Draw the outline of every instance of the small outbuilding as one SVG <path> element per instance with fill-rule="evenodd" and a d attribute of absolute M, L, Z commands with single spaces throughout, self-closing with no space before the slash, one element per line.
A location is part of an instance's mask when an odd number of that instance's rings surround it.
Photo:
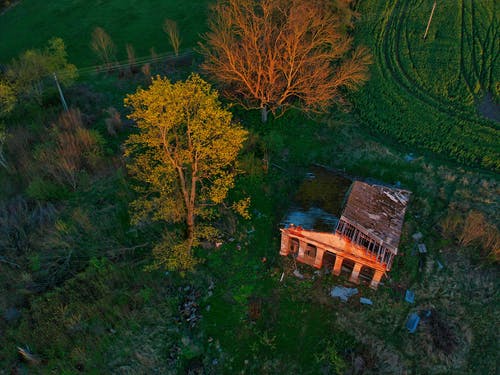
<path fill-rule="evenodd" d="M 333 265 L 333 274 L 339 276 L 343 267 L 351 271 L 350 282 L 358 283 L 360 274 L 370 278 L 370 286 L 376 289 L 384 274 L 391 269 L 394 259 L 397 254 L 405 213 L 411 193 L 406 190 L 360 181 L 353 181 L 347 192 L 341 214 L 330 231 L 317 230 L 312 226 L 308 228 L 299 223 L 295 224 L 288 221 L 281 231 L 281 245 L 280 254 L 284 256 L 291 254 L 295 256 L 298 261 L 319 268 L 323 267 L 325 256 Z"/>

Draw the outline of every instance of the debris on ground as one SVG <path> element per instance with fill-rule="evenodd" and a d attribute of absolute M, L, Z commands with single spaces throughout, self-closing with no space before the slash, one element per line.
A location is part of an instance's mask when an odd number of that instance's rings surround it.
<path fill-rule="evenodd" d="M 360 297 L 360 303 L 362 304 L 369 305 L 373 305 L 373 302 L 369 299 L 364 297 Z"/>
<path fill-rule="evenodd" d="M 444 267 L 444 265 L 438 260 L 436 261 L 438 268 L 438 270 L 442 270 Z"/>
<path fill-rule="evenodd" d="M 425 310 L 421 312 L 421 317 L 424 318 L 428 318 L 432 315 L 432 311 L 430 310 Z"/>
<path fill-rule="evenodd" d="M 405 297 L 405 301 L 411 304 L 413 304 L 415 301 L 415 296 L 414 292 L 410 290 L 406 290 Z"/>
<path fill-rule="evenodd" d="M 413 234 L 412 237 L 414 241 L 418 242 L 423 238 L 423 234 L 421 232 L 417 232 Z"/>
<path fill-rule="evenodd" d="M 358 289 L 356 288 L 349 288 L 341 286 L 335 286 L 331 291 L 331 296 L 335 298 L 336 297 L 340 298 L 343 302 L 345 302 L 352 296 L 358 293 Z"/>
<path fill-rule="evenodd" d="M 18 347 L 18 353 L 24 362 L 34 366 L 38 365 L 42 362 L 41 361 L 37 356 L 33 354 L 28 346 L 25 347 L 27 348 L 24 348 Z"/>
<path fill-rule="evenodd" d="M 425 244 L 424 243 L 420 243 L 419 245 L 418 243 L 418 247 L 419 253 L 423 254 L 426 253 L 427 253 L 427 249 Z"/>
<path fill-rule="evenodd" d="M 201 319 L 201 315 L 199 313 L 199 306 L 197 301 L 200 296 L 199 292 L 189 286 L 184 288 L 184 292 L 188 292 L 179 307 L 179 312 L 181 317 L 185 322 L 189 324 L 190 328 L 194 328 L 197 322 Z"/>
<path fill-rule="evenodd" d="M 293 275 L 298 278 L 300 279 L 304 279 L 304 275 L 302 275 L 298 269 L 296 269 L 293 271 Z"/>
<path fill-rule="evenodd" d="M 408 153 L 410 154 L 405 155 L 404 160 L 407 162 L 411 162 L 415 160 L 415 157 L 413 153 Z"/>
<path fill-rule="evenodd" d="M 423 272 L 426 262 L 426 254 L 424 253 L 420 255 L 418 263 L 418 268 L 419 272 Z"/>
<path fill-rule="evenodd" d="M 355 375 L 359 375 L 363 374 L 366 366 L 366 363 L 362 356 L 361 358 L 359 355 L 355 357 L 353 364 L 353 369 L 352 373 Z"/>
<path fill-rule="evenodd" d="M 408 329 L 409 333 L 413 333 L 415 332 L 420 321 L 420 317 L 416 313 L 412 313 L 409 317 L 406 324 L 406 328 Z"/>

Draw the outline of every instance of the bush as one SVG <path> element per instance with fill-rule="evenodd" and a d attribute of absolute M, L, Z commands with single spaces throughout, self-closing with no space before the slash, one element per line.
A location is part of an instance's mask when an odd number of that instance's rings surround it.
<path fill-rule="evenodd" d="M 40 177 L 36 177 L 31 181 L 26 190 L 27 197 L 40 201 L 52 201 L 61 200 L 67 198 L 69 193 L 67 189 L 63 186 L 54 182 Z"/>
<path fill-rule="evenodd" d="M 59 184 L 64 185 L 76 190 L 78 183 L 78 177 L 81 172 L 94 170 L 102 152 L 103 141 L 99 134 L 94 131 L 88 130 L 83 126 L 80 111 L 73 109 L 60 115 L 58 122 L 54 126 L 49 141 L 41 146 L 37 151 L 36 157 L 44 168 L 46 174 L 55 179 Z"/>
<path fill-rule="evenodd" d="M 483 255 L 495 262 L 500 262 L 500 232 L 495 224 L 490 223 L 483 213 L 476 210 L 470 210 L 466 213 L 461 212 L 454 209 L 450 209 L 446 217 L 440 221 L 440 226 L 444 235 L 455 240 L 463 247 L 470 247 L 475 246 L 483 251 Z"/>
<path fill-rule="evenodd" d="M 113 107 L 109 107 L 106 111 L 109 117 L 105 119 L 106 126 L 107 130 L 110 135 L 115 136 L 118 132 L 122 130 L 123 126 L 123 123 L 121 118 L 121 114 Z"/>
<path fill-rule="evenodd" d="M 50 204 L 36 204 L 19 196 L 0 204 L 0 248 L 4 254 L 9 252 L 15 255 L 20 255 L 25 253 L 30 250 L 38 232 L 53 221 L 57 212 L 54 206 Z"/>

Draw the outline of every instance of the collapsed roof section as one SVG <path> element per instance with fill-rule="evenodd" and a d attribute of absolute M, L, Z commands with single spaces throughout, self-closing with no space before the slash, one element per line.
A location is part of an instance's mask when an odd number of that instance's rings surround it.
<path fill-rule="evenodd" d="M 361 232 L 378 241 L 394 253 L 397 253 L 397 249 L 400 239 L 406 210 L 411 192 L 404 190 L 358 181 L 354 181 L 352 185 L 340 220 L 345 222 L 353 226 Z"/>

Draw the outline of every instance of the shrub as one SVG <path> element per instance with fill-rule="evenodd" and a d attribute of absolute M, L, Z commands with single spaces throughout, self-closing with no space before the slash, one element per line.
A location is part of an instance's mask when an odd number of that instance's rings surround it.
<path fill-rule="evenodd" d="M 11 82 L 17 96 L 34 100 L 41 105 L 43 96 L 46 87 L 53 87 L 52 77 L 56 72 L 58 80 L 62 85 L 71 85 L 77 77 L 77 69 L 75 65 L 68 63 L 64 42 L 61 38 L 53 38 L 48 42 L 48 46 L 42 51 L 38 50 L 28 50 L 22 53 L 18 59 L 14 59 L 8 67 L 6 78 Z M 46 84 L 50 81 L 50 85 Z"/>
<path fill-rule="evenodd" d="M 113 136 L 117 134 L 122 128 L 123 127 L 123 123 L 121 118 L 121 114 L 113 107 L 109 107 L 106 111 L 109 117 L 105 119 L 106 127 L 109 134 Z"/>
<path fill-rule="evenodd" d="M 101 93 L 94 92 L 91 87 L 85 84 L 78 84 L 67 89 L 65 93 L 68 101 L 74 107 L 80 109 L 83 124 L 88 126 L 96 121 L 98 112 L 96 109 L 102 106 L 102 104 L 106 102 L 105 96 Z"/>
<path fill-rule="evenodd" d="M 102 152 L 102 140 L 97 133 L 87 129 L 83 126 L 80 111 L 73 109 L 62 114 L 59 118 L 58 122 L 54 124 L 50 140 L 39 148 L 36 156 L 43 166 L 47 174 L 52 177 L 59 183 L 71 187 L 74 191 L 77 187 L 79 173 L 85 170 L 93 170 L 96 166 L 98 160 Z"/>
<path fill-rule="evenodd" d="M 0 204 L 0 248 L 4 252 L 9 252 L 15 255 L 23 254 L 31 249 L 35 237 L 38 232 L 53 221 L 57 213 L 57 211 L 53 205 L 49 204 L 37 204 L 22 197 L 18 196 Z"/>
<path fill-rule="evenodd" d="M 475 210 L 469 210 L 466 215 L 456 210 L 450 209 L 446 217 L 440 222 L 441 229 L 444 235 L 454 239 L 463 247 L 475 246 L 482 250 L 484 255 L 488 257 L 495 262 L 500 262 L 500 232 L 495 224 L 489 222 L 483 213 Z"/>
<path fill-rule="evenodd" d="M 29 184 L 26 190 L 27 197 L 40 201 L 51 201 L 65 199 L 68 195 L 68 191 L 65 187 L 55 183 L 49 180 L 39 177 L 35 177 Z"/>
<path fill-rule="evenodd" d="M 32 154 L 32 150 L 36 137 L 35 132 L 28 130 L 26 127 L 20 126 L 9 130 L 9 135 L 6 139 L 5 144 L 7 157 L 9 161 L 9 168 L 11 168 L 20 175 L 24 176 L 28 176 L 32 174 L 34 168 Z"/>

